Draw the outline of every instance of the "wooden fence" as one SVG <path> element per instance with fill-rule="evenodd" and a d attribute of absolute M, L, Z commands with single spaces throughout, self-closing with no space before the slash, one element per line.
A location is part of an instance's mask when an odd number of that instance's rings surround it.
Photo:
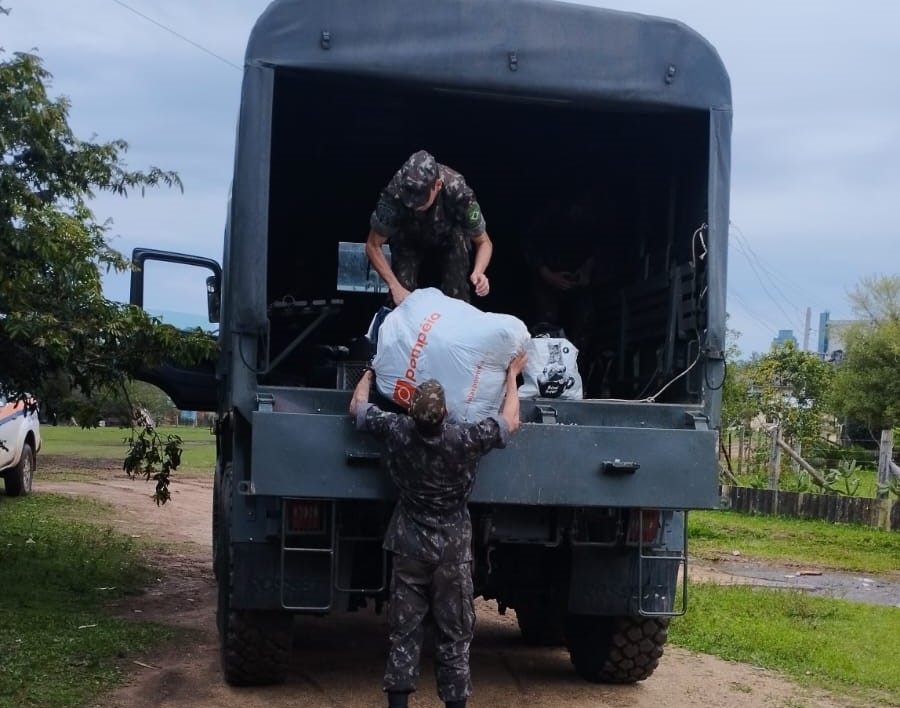
<path fill-rule="evenodd" d="M 853 523 L 900 532 L 900 502 L 881 499 L 783 491 L 724 485 L 720 488 L 724 506 L 733 510 L 748 513 L 825 520 L 838 523 Z"/>

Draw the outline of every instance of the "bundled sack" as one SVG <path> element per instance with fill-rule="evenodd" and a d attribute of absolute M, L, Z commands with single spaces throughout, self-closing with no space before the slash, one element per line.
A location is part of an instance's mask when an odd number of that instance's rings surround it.
<path fill-rule="evenodd" d="M 448 415 L 460 422 L 476 422 L 497 414 L 505 394 L 506 371 L 512 358 L 525 348 L 530 336 L 524 323 L 512 315 L 484 312 L 465 302 L 445 295 L 437 288 L 422 288 L 414 291 L 385 318 L 378 329 L 376 354 L 373 361 L 378 392 L 407 409 L 412 393 L 418 384 L 430 378 L 436 379 L 444 386 Z"/>
<path fill-rule="evenodd" d="M 523 374 L 524 383 L 519 388 L 519 398 L 539 397 L 569 399 L 583 399 L 582 381 L 577 365 L 578 349 L 566 338 L 537 337 L 530 339 L 527 350 L 528 358 Z"/>

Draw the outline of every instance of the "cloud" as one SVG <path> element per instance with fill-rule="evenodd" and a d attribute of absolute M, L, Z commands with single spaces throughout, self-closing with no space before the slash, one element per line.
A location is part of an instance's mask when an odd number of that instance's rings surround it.
<path fill-rule="evenodd" d="M 678 19 L 702 34 L 717 50 L 731 76 L 734 108 L 731 218 L 746 240 L 739 248 L 734 237 L 729 258 L 729 325 L 744 332 L 741 343 L 745 352 L 766 350 L 778 329 L 792 328 L 802 340 L 806 306 L 813 307 L 812 328 L 818 327 L 818 311 L 829 309 L 834 316 L 849 317 L 846 295 L 863 276 L 896 270 L 900 252 L 895 204 L 900 190 L 900 95 L 895 74 L 900 61 L 900 42 L 895 41 L 900 7 L 880 0 L 858 0 L 850 6 L 836 0 L 758 0 L 752 4 L 709 0 L 600 0 L 588 3 Z M 185 183 L 185 194 L 164 191 L 126 200 L 101 197 L 94 206 L 98 216 L 114 218 L 115 245 L 126 252 L 139 243 L 220 258 L 241 76 L 246 39 L 268 0 L 97 0 L 82 4 L 59 0 L 6 0 L 14 12 L 0 19 L 7 51 L 36 47 L 55 77 L 53 90 L 72 98 L 71 123 L 80 137 L 129 141 L 128 165 L 137 170 L 153 165 L 178 171 Z M 109 296 L 122 297 L 128 290 L 112 277 L 107 286 Z"/>

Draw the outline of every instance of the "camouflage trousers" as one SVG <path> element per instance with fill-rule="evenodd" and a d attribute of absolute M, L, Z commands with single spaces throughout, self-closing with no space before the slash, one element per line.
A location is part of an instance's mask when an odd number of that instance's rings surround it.
<path fill-rule="evenodd" d="M 470 302 L 470 289 L 469 276 L 471 272 L 470 257 L 470 241 L 461 233 L 457 232 L 450 235 L 444 244 L 437 246 L 420 247 L 412 243 L 406 244 L 399 238 L 391 242 L 391 268 L 402 285 L 410 291 L 422 286 L 419 281 L 423 265 L 435 267 L 429 269 L 439 273 L 441 291 L 447 296 Z"/>
<path fill-rule="evenodd" d="M 394 554 L 389 611 L 390 635 L 390 648 L 384 678 L 384 691 L 410 692 L 415 690 L 425 632 L 425 619 L 430 609 L 434 621 L 435 649 L 435 672 L 438 694 L 444 702 L 466 699 L 472 692 L 469 664 L 469 654 L 475 620 L 471 562 L 452 564 L 435 564 Z"/>

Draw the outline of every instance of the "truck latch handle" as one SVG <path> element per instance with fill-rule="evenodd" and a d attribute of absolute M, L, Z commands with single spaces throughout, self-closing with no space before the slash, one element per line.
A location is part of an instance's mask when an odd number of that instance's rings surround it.
<path fill-rule="evenodd" d="M 628 461 L 616 459 L 601 462 L 601 472 L 608 475 L 617 475 L 634 474 L 640 468 L 640 464 L 635 461 Z"/>

